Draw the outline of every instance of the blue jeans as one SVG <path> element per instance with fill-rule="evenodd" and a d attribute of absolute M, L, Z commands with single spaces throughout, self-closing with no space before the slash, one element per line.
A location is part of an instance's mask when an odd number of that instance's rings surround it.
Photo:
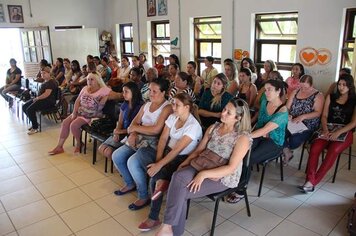
<path fill-rule="evenodd" d="M 135 154 L 136 151 L 130 147 L 126 145 L 124 145 L 116 149 L 112 154 L 112 159 L 115 166 L 121 174 L 123 178 L 126 185 L 131 188 L 135 186 L 135 183 L 132 177 L 128 168 L 128 160 L 131 156 Z"/>
<path fill-rule="evenodd" d="M 293 150 L 297 148 L 310 138 L 313 133 L 314 132 L 310 130 L 306 130 L 305 132 L 299 133 L 291 134 L 288 132 L 287 136 L 290 135 L 290 136 L 286 138 L 285 144 L 284 146 L 289 148 L 289 149 Z"/>
<path fill-rule="evenodd" d="M 151 164 L 156 162 L 156 150 L 150 147 L 143 147 L 138 149 L 136 153 L 129 158 L 127 163 L 128 169 L 136 185 L 139 199 L 148 199 L 148 189 L 147 182 L 148 184 L 147 175 L 147 165 Z"/>

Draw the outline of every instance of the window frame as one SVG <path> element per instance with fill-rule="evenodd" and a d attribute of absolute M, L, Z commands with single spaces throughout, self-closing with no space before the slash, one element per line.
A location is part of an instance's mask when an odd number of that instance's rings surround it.
<path fill-rule="evenodd" d="M 202 17 L 194 18 L 193 22 L 194 30 L 194 58 L 197 64 L 197 74 L 200 75 L 201 69 L 202 69 L 200 65 L 202 62 L 203 64 L 206 57 L 207 56 L 201 56 L 201 43 L 210 43 L 211 45 L 211 49 L 212 55 L 208 56 L 213 56 L 214 60 L 214 64 L 220 64 L 221 66 L 221 61 L 222 61 L 221 57 L 214 57 L 214 44 L 220 44 L 221 48 L 222 46 L 222 37 L 220 33 L 220 38 L 200 38 L 199 36 L 199 32 L 201 31 L 198 26 L 199 25 L 208 24 L 210 28 L 213 32 L 214 31 L 210 25 L 211 24 L 220 24 L 220 25 L 222 29 L 222 21 L 221 16 L 213 16 L 211 17 Z M 215 20 L 209 21 L 209 19 L 219 19 L 220 17 L 220 20 Z M 221 56 L 221 51 L 220 54 Z"/>
<path fill-rule="evenodd" d="M 355 37 L 352 36 L 353 32 L 353 30 L 356 26 L 355 24 L 356 12 L 356 8 L 349 8 L 351 9 L 347 9 L 346 14 L 345 21 L 345 25 L 343 38 L 343 42 L 341 52 L 341 58 L 340 69 L 344 67 L 347 67 L 346 64 L 349 60 L 352 67 L 353 60 L 353 58 L 350 59 L 348 55 L 349 52 L 353 52 L 354 48 L 348 46 L 349 43 L 355 43 Z"/>
<path fill-rule="evenodd" d="M 167 19 L 163 21 L 155 21 L 151 23 L 151 36 L 152 56 L 152 60 L 153 64 L 156 64 L 157 55 L 162 54 L 166 63 L 169 61 L 169 56 L 171 53 L 171 51 L 170 32 L 167 33 L 167 24 L 169 28 L 170 31 L 170 23 Z M 169 49 L 167 53 L 162 53 L 154 46 L 163 45 L 169 46 Z M 158 37 L 157 34 L 157 26 L 160 25 L 164 25 L 164 36 L 162 37 Z"/>
<path fill-rule="evenodd" d="M 132 58 L 130 57 L 134 56 L 134 51 L 133 34 L 133 28 L 132 23 L 128 23 L 124 24 L 120 24 L 120 41 L 121 53 L 121 57 L 125 56 L 129 58 Z M 125 35 L 125 30 L 124 32 L 125 27 L 131 27 L 131 36 L 130 38 L 126 38 Z M 132 51 L 133 52 L 127 52 L 125 44 L 127 43 L 131 43 Z"/>
<path fill-rule="evenodd" d="M 283 45 L 292 45 L 297 46 L 297 39 L 283 39 L 279 36 L 291 36 L 295 34 L 284 34 L 279 26 L 278 22 L 277 24 L 278 28 L 281 34 L 265 34 L 273 36 L 274 35 L 279 37 L 268 39 L 260 39 L 260 32 L 263 32 L 263 30 L 259 23 L 262 22 L 295 21 L 298 27 L 298 12 L 288 12 L 284 13 L 276 12 L 277 13 L 260 14 L 256 14 L 255 27 L 255 52 L 254 59 L 257 69 L 258 73 L 261 73 L 261 69 L 262 69 L 265 61 L 262 60 L 262 45 L 266 44 L 277 45 L 277 59 L 275 62 L 277 66 L 278 70 L 291 70 L 292 66 L 295 62 L 280 62 L 279 60 L 280 54 L 279 56 L 280 47 Z M 281 15 L 288 15 L 290 14 L 297 14 L 297 17 L 273 18 L 267 18 L 257 19 L 261 16 L 265 16 L 272 15 L 270 16 Z M 298 31 L 295 36 L 298 37 Z M 295 59 L 297 59 L 297 55 L 295 55 Z"/>
<path fill-rule="evenodd" d="M 24 28 L 20 29 L 21 36 L 21 40 L 23 56 L 24 63 L 29 64 L 38 64 L 42 59 L 46 59 L 49 62 L 53 61 L 52 60 L 52 55 L 50 38 L 49 33 L 49 28 L 47 27 L 40 27 L 36 28 Z M 30 40 L 29 33 L 32 32 L 34 45 L 30 45 Z M 36 33 L 38 33 L 40 39 L 36 39 Z M 46 38 L 47 44 L 44 43 L 44 37 Z M 26 57 L 26 51 L 28 51 L 28 56 L 29 58 Z M 44 52 L 47 51 L 47 54 L 48 58 L 45 57 L 46 53 Z M 32 50 L 35 54 L 34 58 L 32 53 Z M 43 31 L 46 32 L 46 35 L 43 35 Z"/>

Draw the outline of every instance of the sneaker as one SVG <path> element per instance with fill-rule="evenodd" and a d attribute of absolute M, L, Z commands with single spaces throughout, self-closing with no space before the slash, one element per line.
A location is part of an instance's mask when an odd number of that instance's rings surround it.
<path fill-rule="evenodd" d="M 28 131 L 32 130 L 33 129 L 32 126 L 29 128 L 28 127 Z"/>
<path fill-rule="evenodd" d="M 39 130 L 37 129 L 33 129 L 33 128 L 27 132 L 28 135 L 32 135 L 39 132 Z"/>
<path fill-rule="evenodd" d="M 138 228 L 140 231 L 145 232 L 152 230 L 153 228 L 158 226 L 161 225 L 161 222 L 158 220 L 155 221 L 147 219 L 139 225 Z M 151 221 L 150 223 L 148 222 Z"/>

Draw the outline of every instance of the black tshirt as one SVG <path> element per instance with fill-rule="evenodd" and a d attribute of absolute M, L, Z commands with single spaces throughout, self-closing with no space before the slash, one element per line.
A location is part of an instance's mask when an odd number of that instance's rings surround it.
<path fill-rule="evenodd" d="M 16 75 L 18 75 L 19 74 L 21 78 L 22 71 L 17 67 L 16 68 L 12 73 L 11 71 L 11 67 L 9 70 L 8 68 L 7 75 L 7 83 L 11 83 L 14 79 L 15 81 Z M 16 84 L 21 86 L 21 79 L 19 79 Z"/>
<path fill-rule="evenodd" d="M 57 82 L 53 79 L 51 79 L 48 81 L 43 82 L 40 88 L 39 92 L 39 96 L 44 93 L 46 89 L 50 89 L 52 90 L 51 93 L 46 99 L 49 103 L 55 104 L 56 100 L 56 95 L 58 87 L 58 86 Z"/>
<path fill-rule="evenodd" d="M 343 124 L 345 125 L 351 122 L 356 103 L 356 101 L 355 97 L 349 97 L 346 103 L 344 104 L 340 104 L 336 102 L 337 98 L 336 99 L 336 94 L 331 94 L 330 97 L 329 111 L 328 118 L 328 123 L 332 123 Z"/>

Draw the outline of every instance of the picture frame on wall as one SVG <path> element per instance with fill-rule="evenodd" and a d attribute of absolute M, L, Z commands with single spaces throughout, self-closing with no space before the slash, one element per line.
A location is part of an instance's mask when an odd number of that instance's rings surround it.
<path fill-rule="evenodd" d="M 3 4 L 0 4 L 0 23 L 2 23 L 7 22 L 5 20 L 5 16 Z"/>
<path fill-rule="evenodd" d="M 155 16 L 156 16 L 156 0 L 147 0 L 147 15 L 148 17 Z"/>
<path fill-rule="evenodd" d="M 23 23 L 24 21 L 22 7 L 21 5 L 8 5 L 8 11 L 9 15 L 10 23 Z"/>
<path fill-rule="evenodd" d="M 158 15 L 160 16 L 167 15 L 168 13 L 168 11 L 167 0 L 158 0 Z"/>

